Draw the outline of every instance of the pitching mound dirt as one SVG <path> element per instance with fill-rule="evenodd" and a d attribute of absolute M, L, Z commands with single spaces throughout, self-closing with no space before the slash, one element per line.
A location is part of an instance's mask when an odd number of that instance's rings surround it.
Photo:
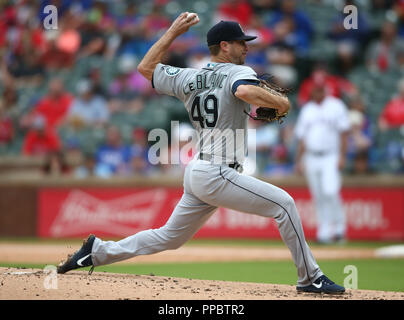
<path fill-rule="evenodd" d="M 19 300 L 44 299 L 78 299 L 82 300 L 113 299 L 122 299 L 141 300 L 145 299 L 156 300 L 229 300 L 292 299 L 300 300 L 305 299 L 335 299 L 376 300 L 387 299 L 404 300 L 404 293 L 361 290 L 349 290 L 343 295 L 332 296 L 328 295 L 298 294 L 294 286 L 266 284 L 186 279 L 166 277 L 103 273 L 95 272 L 90 276 L 85 271 L 79 271 L 57 276 L 57 282 L 51 281 L 52 274 L 45 274 L 42 270 L 32 269 L 0 268 L 0 299 L 15 299 Z M 45 289 L 54 286 L 58 289 Z"/>

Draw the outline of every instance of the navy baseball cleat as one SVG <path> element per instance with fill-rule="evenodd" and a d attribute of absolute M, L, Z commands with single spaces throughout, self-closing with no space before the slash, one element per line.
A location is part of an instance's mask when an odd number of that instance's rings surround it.
<path fill-rule="evenodd" d="M 83 241 L 82 247 L 72 255 L 69 255 L 66 261 L 61 263 L 57 268 L 57 273 L 62 274 L 72 270 L 84 267 L 93 266 L 91 255 L 93 244 L 96 237 L 90 234 L 87 239 Z M 91 274 L 93 267 L 89 273 Z"/>
<path fill-rule="evenodd" d="M 335 294 L 341 294 L 345 292 L 345 288 L 336 284 L 325 276 L 324 274 L 317 279 L 311 285 L 305 286 L 297 286 L 296 288 L 298 292 L 318 293 Z"/>

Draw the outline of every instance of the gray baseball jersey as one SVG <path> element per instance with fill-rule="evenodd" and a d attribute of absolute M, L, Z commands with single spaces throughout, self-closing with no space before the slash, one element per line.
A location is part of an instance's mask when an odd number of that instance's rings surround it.
<path fill-rule="evenodd" d="M 234 84 L 240 80 L 258 80 L 255 71 L 249 67 L 227 63 L 209 63 L 206 67 L 200 70 L 189 68 L 180 68 L 158 64 L 153 75 L 153 85 L 158 92 L 177 97 L 183 102 L 193 125 L 199 134 L 200 140 L 198 145 L 200 153 L 212 155 L 215 163 L 231 163 L 236 162 L 243 163 L 247 148 L 247 125 L 248 117 L 242 110 L 250 111 L 250 105 L 236 97 L 233 93 Z"/>
<path fill-rule="evenodd" d="M 298 285 L 302 286 L 310 284 L 323 274 L 316 262 L 306 242 L 299 215 L 293 198 L 285 191 L 275 186 L 252 177 L 241 174 L 223 162 L 209 161 L 195 158 L 185 169 L 184 180 L 184 193 L 165 225 L 157 229 L 144 230 L 119 241 L 106 241 L 96 238 L 92 250 L 92 261 L 94 266 L 104 265 L 137 256 L 151 254 L 180 247 L 193 236 L 219 207 L 223 207 L 275 219 L 281 236 L 289 249 L 297 269 Z M 223 153 L 223 141 L 214 139 L 214 130 L 217 129 L 222 132 L 229 130 L 224 136 L 229 139 L 236 129 L 244 131 L 243 139 L 246 137 L 247 120 L 243 110 L 249 111 L 250 106 L 233 95 L 234 85 L 238 80 L 256 80 L 256 74 L 251 68 L 227 63 L 210 64 L 201 70 L 176 68 L 160 64 L 156 67 L 153 78 L 153 84 L 158 92 L 172 95 L 183 101 L 190 115 L 191 120 L 195 127 L 201 133 L 201 140 L 205 140 L 201 146 L 201 151 L 220 160 L 234 162 L 234 158 L 241 162 L 246 151 L 238 144 L 233 153 L 231 151 Z"/>

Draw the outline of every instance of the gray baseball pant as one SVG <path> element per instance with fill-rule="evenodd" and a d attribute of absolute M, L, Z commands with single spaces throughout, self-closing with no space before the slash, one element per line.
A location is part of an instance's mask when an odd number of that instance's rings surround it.
<path fill-rule="evenodd" d="M 288 247 L 297 268 L 298 280 L 297 285 L 302 286 L 309 285 L 323 274 L 316 262 L 306 242 L 302 226 L 294 200 L 287 192 L 275 186 L 252 177 L 239 174 L 237 171 L 225 165 L 215 165 L 203 160 L 196 160 L 187 166 L 184 176 L 184 194 L 165 225 L 157 229 L 145 230 L 116 242 L 112 241 L 106 241 L 96 238 L 92 250 L 92 259 L 94 266 L 109 264 L 131 258 L 140 255 L 146 255 L 172 249 L 177 249 L 190 239 L 203 225 L 219 206 L 248 213 L 275 219 L 282 239 Z"/>

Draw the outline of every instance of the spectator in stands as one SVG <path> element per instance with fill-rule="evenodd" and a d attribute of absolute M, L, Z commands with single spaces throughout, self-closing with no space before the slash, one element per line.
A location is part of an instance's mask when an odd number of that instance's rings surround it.
<path fill-rule="evenodd" d="M 339 98 L 345 98 L 345 95 L 349 96 L 354 94 L 358 91 L 355 85 L 348 80 L 342 77 L 333 75 L 328 72 L 326 64 L 322 61 L 316 62 L 316 64 L 311 75 L 307 79 L 303 80 L 298 93 L 298 105 L 301 106 L 310 100 L 310 96 L 313 88 L 316 84 L 320 84 L 324 86 L 327 94 Z"/>
<path fill-rule="evenodd" d="M 293 158 L 293 155 L 295 151 L 294 148 L 297 147 L 295 143 L 294 132 L 294 123 L 285 123 L 282 127 L 278 128 L 278 137 L 276 143 L 272 146 L 270 154 L 270 160 L 265 169 L 264 174 L 270 176 L 284 176 L 293 174 L 295 171 L 295 166 Z"/>
<path fill-rule="evenodd" d="M 125 15 L 121 18 L 117 18 L 118 29 L 120 37 L 120 42 L 118 52 L 119 55 L 131 54 L 139 57 L 143 57 L 154 42 L 156 35 L 153 29 L 147 29 L 146 17 L 138 14 L 136 10 L 137 6 L 138 5 L 134 4 L 133 5 L 129 5 L 126 9 Z"/>
<path fill-rule="evenodd" d="M 152 8 L 152 11 L 146 16 L 145 16 L 143 22 L 142 20 L 144 30 L 147 30 L 147 32 L 157 35 L 163 31 L 169 28 L 171 24 L 171 22 L 168 18 L 164 13 L 164 3 L 160 4 L 157 2 L 155 2 Z"/>
<path fill-rule="evenodd" d="M 102 74 L 101 69 L 99 65 L 92 65 L 87 75 L 87 77 L 91 83 L 93 90 L 94 94 L 103 97 L 104 99 L 108 99 L 109 97 L 108 89 L 105 86 L 103 82 Z"/>
<path fill-rule="evenodd" d="M 38 101 L 33 110 L 27 115 L 22 118 L 20 125 L 24 128 L 29 127 L 32 121 L 37 115 L 41 115 L 45 119 L 46 125 L 50 128 L 54 128 L 60 125 L 64 120 L 70 109 L 73 98 L 71 94 L 65 91 L 64 86 L 62 79 L 58 78 L 52 78 L 49 83 L 49 87 L 47 95 Z"/>
<path fill-rule="evenodd" d="M 272 161 L 269 162 L 266 167 L 264 173 L 266 176 L 275 177 L 275 176 L 280 177 L 289 175 L 293 174 L 294 170 L 294 165 L 290 158 L 288 150 L 285 144 L 279 142 L 271 151 L 270 157 Z"/>
<path fill-rule="evenodd" d="M 258 36 L 256 37 L 258 38 L 254 40 L 249 44 L 253 44 L 261 49 L 263 49 L 275 41 L 275 37 L 274 32 L 272 29 L 265 25 L 260 15 L 256 14 L 254 14 L 251 19 L 251 23 L 246 27 L 247 29 L 246 33 L 254 35 Z"/>
<path fill-rule="evenodd" d="M 182 46 L 173 46 L 167 53 L 162 61 L 163 64 L 165 64 L 176 67 L 183 68 L 188 68 L 187 61 L 189 55 L 187 51 L 190 49 L 186 46 L 180 45 Z"/>
<path fill-rule="evenodd" d="M 82 163 L 75 168 L 74 171 L 74 177 L 80 179 L 97 176 L 96 175 L 96 163 L 95 156 L 91 153 L 84 153 Z"/>
<path fill-rule="evenodd" d="M 388 131 L 393 134 L 386 139 L 384 139 L 384 143 L 380 146 L 381 159 L 380 160 L 383 164 L 383 170 L 386 170 L 392 173 L 397 173 L 402 174 L 404 171 L 404 152 L 401 136 L 398 129 L 404 125 L 404 79 L 401 79 L 398 84 L 398 94 L 391 99 L 386 105 L 379 116 L 378 124 L 380 131 L 380 135 L 382 136 L 384 132 Z"/>
<path fill-rule="evenodd" d="M 142 35 L 141 22 L 142 24 L 143 17 L 137 13 L 137 5 L 133 3 L 129 3 L 126 8 L 124 15 L 116 17 L 116 18 L 120 33 L 122 36 L 122 41 L 125 42 L 126 38 L 130 39 L 134 37 L 138 37 Z"/>
<path fill-rule="evenodd" d="M 151 165 L 148 160 L 148 150 L 149 150 L 146 130 L 142 128 L 137 128 L 133 130 L 131 150 L 131 160 L 130 164 L 131 168 L 131 172 L 135 175 L 143 175 L 148 173 L 151 169 Z"/>
<path fill-rule="evenodd" d="M 404 0 L 395 0 L 394 8 L 394 12 L 395 12 L 398 18 L 398 33 L 400 37 L 404 38 Z"/>
<path fill-rule="evenodd" d="M 268 69 L 267 71 L 268 63 L 266 55 L 266 50 L 275 40 L 275 36 L 273 31 L 263 23 L 262 18 L 258 15 L 254 14 L 250 24 L 246 29 L 246 34 L 256 35 L 258 38 L 249 42 L 249 52 L 245 63 L 254 69 L 258 74 L 262 74 L 269 71 Z"/>
<path fill-rule="evenodd" d="M 40 58 L 46 47 L 43 32 L 42 30 L 27 28 L 26 30 L 22 30 L 19 36 L 20 41 L 12 55 L 9 55 L 7 63 L 10 74 L 23 86 L 35 86 L 43 80 L 44 71 L 40 64 Z"/>
<path fill-rule="evenodd" d="M 6 4 L 4 9 L 0 9 L 0 46 L 6 60 L 8 70 L 13 77 L 18 79 L 18 85 L 20 81 L 23 86 L 31 85 L 35 86 L 42 80 L 43 72 L 39 65 L 39 55 L 43 52 L 45 43 L 43 35 L 43 28 L 35 23 L 35 12 L 33 4 L 11 4 L 11 2 Z"/>
<path fill-rule="evenodd" d="M 108 61 L 112 62 L 111 60 L 118 54 L 122 39 L 119 33 L 119 29 L 118 24 L 116 19 L 111 16 L 106 15 L 103 20 L 101 27 L 101 30 L 103 34 L 105 43 L 103 50 L 103 57 L 104 61 Z"/>
<path fill-rule="evenodd" d="M 362 10 L 357 10 L 358 13 L 357 18 L 357 28 L 345 28 L 344 23 L 346 16 L 342 9 L 331 23 L 331 26 L 327 33 L 328 37 L 336 43 L 337 47 L 337 64 L 339 67 L 338 71 L 342 74 L 347 74 L 354 66 L 357 58 L 359 58 L 364 47 L 368 42 L 370 29 L 367 19 L 364 15 Z M 345 6 L 351 5 L 355 5 L 355 0 L 345 0 Z"/>
<path fill-rule="evenodd" d="M 46 49 L 40 57 L 39 61 L 42 68 L 46 69 L 50 73 L 55 72 L 61 69 L 67 69 L 72 67 L 74 63 L 73 56 L 63 51 L 58 48 L 58 43 L 59 31 L 55 30 L 47 30 L 45 33 L 45 37 L 47 44 Z"/>
<path fill-rule="evenodd" d="M 63 152 L 59 151 L 54 151 L 46 155 L 45 162 L 42 169 L 43 173 L 48 176 L 58 177 L 62 175 L 65 175 L 70 173 L 70 168 L 66 160 L 65 154 Z"/>
<path fill-rule="evenodd" d="M 267 166 L 270 161 L 271 151 L 275 147 L 279 140 L 279 136 L 280 132 L 275 124 L 270 124 L 263 122 L 250 120 L 250 127 L 255 129 L 255 141 L 251 139 L 253 139 L 253 135 L 248 136 L 249 140 L 248 141 L 249 146 L 254 145 L 255 149 L 256 161 L 256 174 L 264 174 L 265 170 Z"/>
<path fill-rule="evenodd" d="M 112 82 L 109 87 L 109 93 L 112 97 L 127 100 L 134 97 L 138 95 L 138 89 L 137 84 L 131 81 L 131 76 L 133 77 L 136 73 L 137 60 L 135 56 L 131 54 L 125 54 L 120 56 L 117 65 L 118 72 L 116 78 Z"/>
<path fill-rule="evenodd" d="M 83 79 L 78 83 L 76 88 L 78 95 L 74 100 L 68 114 L 67 118 L 67 122 L 71 125 L 75 127 L 90 126 L 104 126 L 109 118 L 109 110 L 105 99 L 102 97 L 94 94 L 92 85 L 90 81 Z"/>
<path fill-rule="evenodd" d="M 372 144 L 372 139 L 371 124 L 369 116 L 366 113 L 366 108 L 364 102 L 360 96 L 361 95 L 355 95 L 350 100 L 348 105 L 349 107 L 349 117 L 351 125 L 351 130 L 348 137 L 347 156 L 348 160 L 351 164 L 351 173 L 356 174 L 364 174 L 370 171 L 369 163 L 370 151 Z"/>
<path fill-rule="evenodd" d="M 106 40 L 107 38 L 103 32 L 102 28 L 103 26 L 102 22 L 104 17 L 99 8 L 92 8 L 88 14 L 87 20 L 82 21 L 79 28 L 81 41 L 80 46 L 78 54 L 78 58 L 82 58 L 90 56 L 96 55 L 100 56 L 104 54 L 106 47 Z"/>
<path fill-rule="evenodd" d="M 275 11 L 271 19 L 267 24 L 273 31 L 274 39 L 268 48 L 266 54 L 269 65 L 266 71 L 274 76 L 276 81 L 282 86 L 291 87 L 297 82 L 297 71 L 295 67 L 295 63 L 298 57 L 306 55 L 313 33 L 313 29 L 311 23 L 304 13 L 297 9 L 295 0 L 282 1 L 279 10 Z"/>
<path fill-rule="evenodd" d="M 69 62 L 74 62 L 79 49 L 80 48 L 81 38 L 80 33 L 76 30 L 79 30 L 81 22 L 80 18 L 70 13 L 64 16 L 58 24 L 59 34 L 57 39 L 56 44 L 57 49 L 61 51 Z"/>
<path fill-rule="evenodd" d="M 249 25 L 252 19 L 253 10 L 251 4 L 246 0 L 223 0 L 219 5 L 215 14 L 214 20 L 218 22 L 221 20 L 231 20 L 236 21 L 240 23 L 243 28 Z"/>
<path fill-rule="evenodd" d="M 5 107 L 1 106 L 0 107 L 0 146 L 9 144 L 13 139 L 14 137 L 14 126 L 13 122 L 11 118 L 7 113 Z"/>
<path fill-rule="evenodd" d="M 106 139 L 105 144 L 99 147 L 96 153 L 96 165 L 95 172 L 97 176 L 106 178 L 115 175 L 128 175 L 130 172 L 130 166 L 131 152 L 130 147 L 124 144 L 122 140 L 121 133 L 118 127 L 110 126 L 106 132 Z"/>
<path fill-rule="evenodd" d="M 41 64 L 46 68 L 50 70 L 71 68 L 75 63 L 82 41 L 82 36 L 78 30 L 81 30 L 82 20 L 82 16 L 67 11 L 58 21 L 58 29 L 45 30 L 46 45 L 46 49 L 41 56 L 40 59 Z"/>
<path fill-rule="evenodd" d="M 193 30 L 179 36 L 173 44 L 172 44 L 168 53 L 163 59 L 163 63 L 176 67 L 185 68 L 189 67 L 188 63 L 188 59 L 193 50 L 191 50 L 201 44 L 201 40 Z M 208 49 L 206 46 L 204 48 Z"/>
<path fill-rule="evenodd" d="M 187 61 L 187 65 L 191 68 L 200 69 L 206 66 L 210 61 L 209 50 L 204 46 L 197 46 L 195 47 L 190 49 L 189 54 Z"/>
<path fill-rule="evenodd" d="M 266 13 L 270 13 L 276 9 L 279 9 L 279 1 L 277 0 L 251 0 L 249 1 L 255 14 L 265 15 Z"/>
<path fill-rule="evenodd" d="M 154 91 L 149 80 L 148 82 L 136 69 L 137 62 L 134 56 L 125 54 L 125 55 L 120 56 L 118 63 L 118 74 L 110 85 L 109 89 L 110 103 L 110 111 L 127 111 L 130 109 L 143 108 L 143 97 L 148 97 L 154 94 Z"/>
<path fill-rule="evenodd" d="M 160 33 L 164 30 L 170 26 L 171 22 L 168 18 L 164 13 L 164 3 L 154 3 L 151 14 L 146 15 L 141 17 L 135 22 L 140 24 L 133 32 L 137 35 L 132 36 L 129 34 L 124 37 L 119 50 L 119 54 L 134 54 L 138 57 L 143 57 L 158 38 Z"/>
<path fill-rule="evenodd" d="M 0 79 L 2 79 L 3 88 L 2 93 L 0 97 L 0 146 L 4 146 L 11 143 L 15 135 L 15 125 L 17 120 L 19 116 L 19 112 L 17 103 L 18 97 L 16 89 L 15 83 L 12 78 L 7 71 L 7 66 L 4 63 L 0 66 L 1 70 Z"/>
<path fill-rule="evenodd" d="M 397 36 L 397 27 L 393 22 L 387 21 L 382 26 L 380 38 L 374 41 L 369 47 L 367 52 L 367 56 L 366 60 L 368 68 L 373 71 L 386 72 L 386 71 L 395 70 L 398 66 L 400 57 L 404 54 L 404 40 Z"/>
<path fill-rule="evenodd" d="M 144 32 L 144 28 L 142 22 L 144 17 L 137 13 L 137 5 L 132 3 L 127 5 L 124 15 L 116 17 L 117 26 L 120 38 L 120 53 L 123 54 L 127 53 L 136 54 L 138 53 L 132 49 L 136 48 L 136 44 L 138 43 L 138 39 L 142 37 Z"/>
<path fill-rule="evenodd" d="M 386 105 L 382 111 L 380 115 L 378 124 L 380 129 L 383 131 L 387 130 L 391 128 L 396 128 L 404 125 L 404 79 L 401 79 L 398 85 L 398 92 L 397 96 L 393 97 Z"/>
<path fill-rule="evenodd" d="M 12 50 L 12 45 L 9 41 L 10 37 L 8 36 L 9 32 L 10 29 L 15 26 L 16 22 L 16 8 L 11 3 L 1 2 L 0 5 L 0 47 L 11 47 L 10 49 Z"/>
<path fill-rule="evenodd" d="M 291 87 L 296 83 L 297 79 L 297 71 L 295 67 L 296 58 L 295 51 L 292 47 L 283 42 L 274 42 L 266 51 L 266 56 L 269 63 L 265 71 L 274 76 L 274 79 L 277 84 L 284 87 Z"/>
<path fill-rule="evenodd" d="M 7 79 L 2 75 L 3 84 L 3 88 L 2 93 L 0 97 L 0 109 L 3 116 L 9 118 L 15 124 L 20 116 L 20 111 L 18 107 L 18 96 L 15 82 L 12 77 Z"/>
<path fill-rule="evenodd" d="M 314 34 L 314 30 L 309 18 L 307 17 L 305 13 L 296 8 L 296 0 L 283 0 L 280 5 L 280 9 L 275 11 L 271 19 L 268 24 L 274 31 L 276 36 L 277 42 L 281 42 L 293 48 L 297 55 L 301 56 L 306 54 L 310 44 L 311 39 Z"/>
<path fill-rule="evenodd" d="M 22 151 L 24 155 L 33 156 L 45 156 L 53 152 L 61 151 L 61 142 L 56 132 L 53 128 L 46 126 L 46 122 L 45 118 L 40 115 L 36 115 L 33 120 L 31 125 L 31 129 L 27 133 L 24 139 L 23 144 Z"/>
<path fill-rule="evenodd" d="M 385 11 L 389 9 L 392 9 L 395 2 L 399 2 L 400 1 L 392 0 L 372 0 L 370 4 L 371 4 L 371 10 L 377 11 L 378 10 L 383 10 Z"/>

